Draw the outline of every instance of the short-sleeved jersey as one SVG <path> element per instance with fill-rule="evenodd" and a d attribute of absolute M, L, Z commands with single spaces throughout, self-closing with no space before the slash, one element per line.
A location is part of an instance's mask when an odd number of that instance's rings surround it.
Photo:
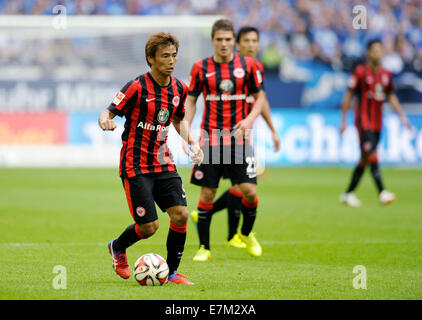
<path fill-rule="evenodd" d="M 355 124 L 359 130 L 367 130 L 376 132 L 380 132 L 382 127 L 382 106 L 385 99 L 394 89 L 392 73 L 380 66 L 375 72 L 367 64 L 363 64 L 357 66 L 349 82 L 349 89 L 351 89 L 358 98 L 358 105 L 355 111 Z"/>
<path fill-rule="evenodd" d="M 262 78 L 262 81 L 261 86 L 263 90 L 264 88 L 265 76 L 264 72 L 264 68 L 263 64 L 259 60 L 255 60 L 256 65 L 261 74 Z M 251 95 L 247 97 L 248 108 L 248 112 L 249 114 L 251 110 L 255 101 L 253 97 Z"/>
<path fill-rule="evenodd" d="M 209 136 L 209 145 L 214 146 L 219 144 L 218 136 L 215 135 L 215 131 L 231 131 L 236 124 L 247 117 L 249 112 L 248 108 L 247 97 L 251 94 L 257 93 L 262 87 L 262 76 L 254 60 L 248 57 L 244 57 L 235 52 L 232 61 L 225 63 L 219 63 L 215 62 L 212 56 L 196 62 L 192 69 L 190 78 L 189 95 L 197 97 L 202 93 L 205 101 L 204 110 L 201 126 L 201 134 L 200 145 L 204 144 L 203 136 L 204 130 Z M 224 144 L 232 144 L 235 139 L 223 139 Z"/>
<path fill-rule="evenodd" d="M 176 170 L 171 152 L 167 145 L 167 137 L 173 115 L 183 119 L 185 111 L 184 105 L 187 96 L 188 88 L 186 84 L 172 76 L 168 86 L 160 86 L 152 77 L 150 73 L 146 73 L 127 83 L 117 94 L 108 108 L 114 114 L 126 118 L 122 140 L 123 144 L 120 155 L 120 176 L 133 177 L 140 174 L 165 172 Z"/>

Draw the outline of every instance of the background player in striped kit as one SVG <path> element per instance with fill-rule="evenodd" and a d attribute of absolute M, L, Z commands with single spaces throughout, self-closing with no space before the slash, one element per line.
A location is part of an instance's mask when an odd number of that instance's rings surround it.
<path fill-rule="evenodd" d="M 340 202 L 353 207 L 358 207 L 362 204 L 353 192 L 357 186 L 367 165 L 370 165 L 371 172 L 379 193 L 379 199 L 382 204 L 389 204 L 395 200 L 395 194 L 384 189 L 379 168 L 377 152 L 377 146 L 379 141 L 382 125 L 382 106 L 385 99 L 387 99 L 392 107 L 399 115 L 403 124 L 411 130 L 411 127 L 401 107 L 397 97 L 394 92 L 392 73 L 381 66 L 381 61 L 384 52 L 381 40 L 371 40 L 367 46 L 367 64 L 362 64 L 357 66 L 350 80 L 349 87 L 345 95 L 342 108 L 342 118 L 340 128 L 341 133 L 345 132 L 347 111 L 351 106 L 352 96 L 356 95 L 358 99 L 358 104 L 355 110 L 355 124 L 359 134 L 361 151 L 361 157 L 359 162 L 353 172 L 349 186 L 346 191 L 340 197 Z"/>
<path fill-rule="evenodd" d="M 238 229 L 241 213 L 241 206 L 242 194 L 238 185 L 235 184 L 221 195 L 213 204 L 213 214 L 226 208 L 228 209 L 228 238 L 227 245 L 239 248 L 245 248 L 246 244 L 241 239 Z M 262 63 L 256 59 L 259 48 L 259 30 L 252 26 L 243 26 L 238 31 L 236 37 L 236 47 L 238 52 L 243 56 L 247 56 L 255 59 L 255 62 L 262 75 L 263 80 L 262 87 L 264 87 L 264 67 Z M 272 122 L 271 117 L 270 107 L 267 99 L 266 98 L 261 114 L 266 123 L 271 131 L 274 145 L 274 150 L 277 151 L 280 149 L 280 141 L 276 130 Z M 196 224 L 198 220 L 198 213 L 196 210 L 191 212 L 191 217 Z M 249 110 L 252 108 L 254 101 L 253 96 L 248 96 Z"/>
<path fill-rule="evenodd" d="M 225 19 L 220 19 L 213 24 L 211 38 L 214 49 L 214 55 L 198 61 L 194 65 L 192 69 L 188 96 L 186 104 L 187 111 L 186 118 L 191 125 L 196 109 L 196 102 L 198 97 L 202 92 L 205 102 L 204 114 L 202 118 L 200 144 L 205 153 L 204 162 L 200 168 L 195 165 L 192 171 L 191 183 L 201 186 L 200 198 L 198 204 L 198 228 L 200 247 L 194 258 L 195 262 L 209 260 L 211 256 L 209 238 L 209 232 L 214 200 L 220 179 L 226 170 L 233 184 L 239 184 L 242 195 L 241 205 L 244 219 L 241 231 L 242 240 L 247 244 L 248 251 L 251 255 L 258 256 L 262 255 L 262 250 L 252 231 L 256 216 L 258 201 L 256 183 L 256 163 L 247 133 L 257 116 L 261 113 L 265 99 L 265 93 L 261 90 L 262 76 L 253 59 L 245 57 L 233 52 L 235 41 L 235 33 L 232 21 Z M 256 100 L 253 108 L 249 111 L 246 99 L 251 94 Z M 230 161 L 225 161 L 227 153 Z"/>
<path fill-rule="evenodd" d="M 150 36 L 146 44 L 145 55 L 151 71 L 127 83 L 116 96 L 109 107 L 99 116 L 99 125 L 104 130 L 113 130 L 117 127 L 113 120 L 115 115 L 126 117 L 122 139 L 123 146 L 120 155 L 120 168 L 119 173 L 122 179 L 130 211 L 135 222 L 131 225 L 116 239 L 110 241 L 108 246 L 113 262 L 113 268 L 118 275 L 125 279 L 130 277 L 126 253 L 126 249 L 138 241 L 152 236 L 159 226 L 155 203 L 170 215 L 170 227 L 167 240 L 167 261 L 170 275 L 168 280 L 175 283 L 192 284 L 186 277 L 177 272 L 182 256 L 186 239 L 186 230 L 188 215 L 186 197 L 182 183 L 172 159 L 172 155 L 166 144 L 169 126 L 172 122 L 176 130 L 191 147 L 193 161 L 200 164 L 203 158 L 203 154 L 198 144 L 189 133 L 187 122 L 183 120 L 185 111 L 184 107 L 188 86 L 171 75 L 175 68 L 179 44 L 177 39 L 171 34 L 157 33 Z"/>

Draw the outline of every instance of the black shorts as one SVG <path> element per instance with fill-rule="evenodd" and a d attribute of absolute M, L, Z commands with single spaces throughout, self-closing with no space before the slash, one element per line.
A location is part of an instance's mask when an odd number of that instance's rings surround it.
<path fill-rule="evenodd" d="M 195 185 L 208 187 L 211 188 L 218 188 L 219 182 L 221 178 L 229 178 L 232 184 L 249 183 L 257 184 L 256 160 L 251 147 L 246 147 L 239 151 L 234 148 L 218 147 L 212 147 L 209 149 L 203 149 L 204 153 L 204 162 L 200 166 L 196 165 L 193 168 L 190 182 Z"/>
<path fill-rule="evenodd" d="M 187 206 L 186 196 L 182 181 L 176 170 L 169 172 L 144 174 L 138 175 L 132 178 L 122 177 L 122 180 L 131 214 L 137 224 L 143 224 L 157 220 L 158 219 L 155 204 L 156 203 L 164 213 L 170 207 L 178 205 Z"/>
<path fill-rule="evenodd" d="M 365 154 L 369 154 L 374 152 L 377 148 L 379 142 L 380 136 L 380 132 L 365 130 L 358 129 L 360 141 L 360 146 L 362 155 Z"/>

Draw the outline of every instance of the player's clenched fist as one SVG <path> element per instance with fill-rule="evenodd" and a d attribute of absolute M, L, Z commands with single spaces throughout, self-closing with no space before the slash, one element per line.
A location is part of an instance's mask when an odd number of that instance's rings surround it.
<path fill-rule="evenodd" d="M 115 129 L 116 128 L 116 124 L 115 124 L 114 120 L 106 119 L 108 120 L 100 121 L 100 127 L 104 130 L 111 130 L 111 131 Z"/>
<path fill-rule="evenodd" d="M 102 130 L 108 130 L 112 131 L 117 127 L 113 119 L 111 119 L 115 116 L 108 110 L 106 110 L 100 114 L 98 121 L 100 126 Z"/>

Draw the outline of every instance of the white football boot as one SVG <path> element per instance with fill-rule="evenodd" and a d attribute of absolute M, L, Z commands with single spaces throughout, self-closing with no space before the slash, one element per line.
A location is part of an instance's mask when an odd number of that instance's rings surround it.
<path fill-rule="evenodd" d="M 350 193 L 345 193 L 341 194 L 340 198 L 340 202 L 351 207 L 359 207 L 361 206 L 361 202 L 356 196 L 353 192 L 348 192 Z"/>
<path fill-rule="evenodd" d="M 379 195 L 379 200 L 382 204 L 386 205 L 392 203 L 396 198 L 395 194 L 387 190 L 383 190 Z"/>

